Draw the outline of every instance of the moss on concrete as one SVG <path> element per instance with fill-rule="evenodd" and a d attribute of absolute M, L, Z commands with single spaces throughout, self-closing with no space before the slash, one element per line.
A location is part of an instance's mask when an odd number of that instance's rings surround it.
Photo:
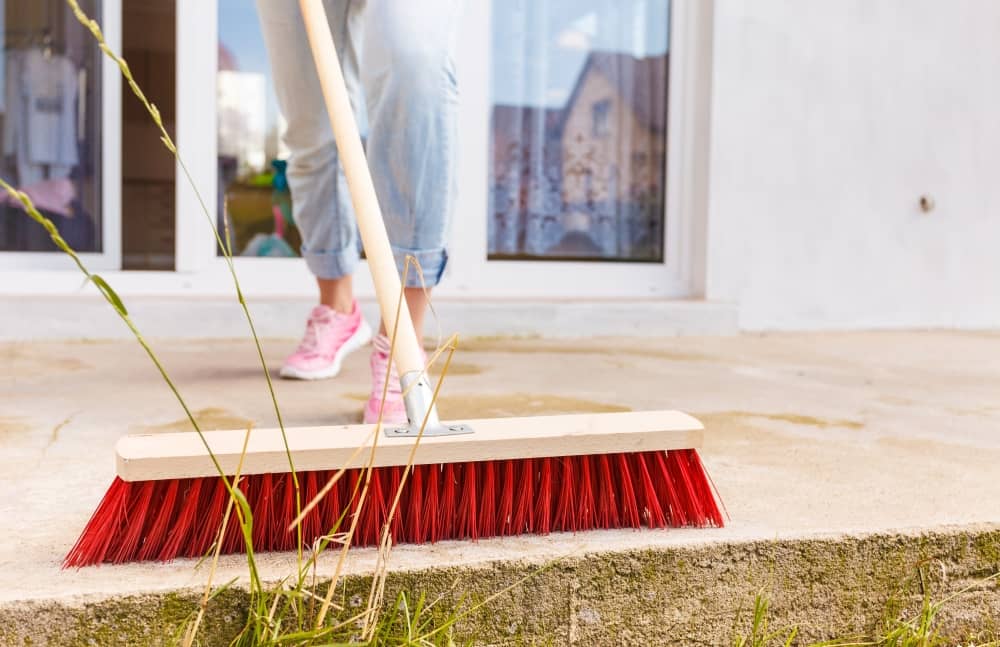
<path fill-rule="evenodd" d="M 949 602 L 942 613 L 944 634 L 957 641 L 996 630 L 994 618 L 1000 617 L 1000 587 L 981 579 L 996 569 L 1000 546 L 1000 528 L 905 535 L 887 534 L 858 538 L 764 541 L 624 552 L 609 551 L 554 563 L 461 621 L 459 635 L 476 638 L 476 644 L 513 645 L 725 644 L 731 641 L 735 619 L 750 608 L 755 592 L 768 591 L 772 627 L 798 625 L 802 641 L 871 634 L 886 625 L 886 620 L 916 612 L 926 590 L 938 598 L 969 588 Z M 174 592 L 71 604 L 57 600 L 0 605 L 0 645 L 166 645 L 197 604 L 198 592 Z M 538 570 L 540 566 L 521 563 L 498 563 L 470 568 L 446 568 L 391 574 L 388 579 L 388 600 L 402 590 L 442 598 L 441 609 L 468 607 Z M 232 589 L 213 600 L 203 626 L 202 645 L 225 645 L 240 628 L 247 604 L 246 592 Z M 341 600 L 349 610 L 367 597 L 368 577 L 348 578 Z"/>

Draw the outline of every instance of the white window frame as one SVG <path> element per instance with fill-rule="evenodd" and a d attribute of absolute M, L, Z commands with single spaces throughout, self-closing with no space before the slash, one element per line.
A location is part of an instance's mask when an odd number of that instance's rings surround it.
<path fill-rule="evenodd" d="M 101 113 L 97 115 L 101 144 L 100 167 L 102 252 L 78 254 L 86 266 L 95 271 L 116 270 L 121 267 L 121 78 L 116 64 L 102 54 L 100 68 Z M 5 252 L 0 252 L 0 283 L 23 285 L 24 281 L 33 284 L 37 282 L 38 275 L 31 273 L 40 270 L 73 270 L 79 276 L 75 263 L 61 251 L 45 252 Z M 122 40 L 122 0 L 101 0 L 99 20 L 107 43 L 116 52 L 120 51 Z M 67 14 L 67 20 L 76 20 Z"/>

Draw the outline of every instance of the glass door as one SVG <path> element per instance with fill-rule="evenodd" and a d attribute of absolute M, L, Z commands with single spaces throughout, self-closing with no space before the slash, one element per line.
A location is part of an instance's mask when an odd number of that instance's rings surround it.
<path fill-rule="evenodd" d="M 120 134 L 119 82 L 116 69 L 112 73 L 90 34 L 75 18 L 62 0 L 14 1 L 0 2 L 0 33 L 4 39 L 0 69 L 0 176 L 30 196 L 40 211 L 55 223 L 62 237 L 96 269 L 117 269 L 120 262 L 120 233 L 118 203 L 118 143 Z M 5 196 L 0 196 L 0 267 L 18 269 L 70 267 L 72 262 L 54 246 L 46 231 L 25 214 L 20 206 Z M 120 43 L 120 3 L 113 0 L 80 0 L 81 9 L 100 19 L 112 48 Z"/>

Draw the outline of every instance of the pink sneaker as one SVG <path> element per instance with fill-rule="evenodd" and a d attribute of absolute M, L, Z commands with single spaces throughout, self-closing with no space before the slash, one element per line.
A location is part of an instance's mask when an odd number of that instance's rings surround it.
<path fill-rule="evenodd" d="M 378 335 L 373 338 L 373 347 L 370 361 L 372 380 L 371 394 L 364 412 L 364 423 L 371 424 L 377 423 L 387 373 L 389 368 L 390 339 L 384 335 Z M 384 408 L 382 420 L 383 424 L 407 424 L 408 420 L 397 371 L 394 364 L 392 367 L 388 389 L 385 395 Z"/>
<path fill-rule="evenodd" d="M 344 358 L 371 340 L 372 333 L 371 329 L 362 316 L 356 301 L 352 313 L 348 315 L 342 314 L 324 305 L 314 307 L 307 322 L 305 334 L 297 350 L 286 359 L 280 371 L 281 377 L 308 380 L 313 380 L 333 377 L 339 373 Z"/>

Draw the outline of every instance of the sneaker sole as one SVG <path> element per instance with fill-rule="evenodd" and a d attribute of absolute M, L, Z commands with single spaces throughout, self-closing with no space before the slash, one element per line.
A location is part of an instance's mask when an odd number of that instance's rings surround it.
<path fill-rule="evenodd" d="M 370 342 L 372 338 L 372 328 L 362 319 L 361 323 L 355 332 L 337 351 L 332 362 L 325 367 L 311 371 L 300 369 L 290 366 L 283 366 L 279 373 L 280 377 L 288 379 L 311 380 L 329 379 L 339 374 L 344 359 L 351 353 L 359 349 Z"/>

